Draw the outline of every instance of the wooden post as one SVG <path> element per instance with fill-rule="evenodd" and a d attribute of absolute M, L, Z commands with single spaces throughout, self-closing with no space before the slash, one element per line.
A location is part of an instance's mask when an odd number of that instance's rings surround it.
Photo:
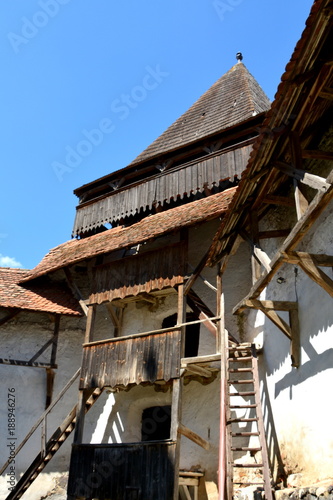
<path fill-rule="evenodd" d="M 89 306 L 87 315 L 87 319 L 85 336 L 84 343 L 88 343 L 93 341 L 94 326 L 96 314 L 96 304 L 94 304 Z"/>
<path fill-rule="evenodd" d="M 250 216 L 251 222 L 251 235 L 254 246 L 253 251 L 251 258 L 252 266 L 252 280 L 253 284 L 259 279 L 261 274 L 261 270 L 260 265 L 255 256 L 255 249 L 259 247 L 259 233 L 257 213 L 252 211 L 251 212 Z"/>
<path fill-rule="evenodd" d="M 173 500 L 178 500 L 179 496 L 179 471 L 180 449 L 181 439 L 179 431 L 179 427 L 181 422 L 182 408 L 183 378 L 178 378 L 173 381 L 172 403 L 171 412 L 171 439 L 176 442 L 176 447 L 174 459 L 174 493 Z M 177 324 L 182 324 L 185 322 L 186 314 L 186 302 L 184 299 L 184 286 L 182 283 L 178 288 L 178 301 Z M 185 347 L 185 328 L 187 327 L 181 326 L 181 358 L 184 357 Z"/>
<path fill-rule="evenodd" d="M 227 378 L 228 336 L 225 328 L 224 313 L 224 297 L 222 283 L 222 271 L 221 267 L 218 267 L 217 278 L 217 285 L 218 293 L 217 297 L 218 303 L 218 311 L 221 318 L 218 324 L 218 332 L 220 340 L 221 364 L 220 406 L 220 431 L 219 454 L 219 473 L 218 477 L 219 489 L 219 500 L 231 500 L 232 496 L 231 477 L 229 469 L 228 450 L 227 419 Z"/>

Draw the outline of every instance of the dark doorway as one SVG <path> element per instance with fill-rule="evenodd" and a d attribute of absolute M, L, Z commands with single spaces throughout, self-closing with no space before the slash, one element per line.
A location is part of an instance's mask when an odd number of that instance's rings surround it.
<path fill-rule="evenodd" d="M 185 339 L 185 352 L 184 357 L 195 357 L 198 355 L 199 343 L 200 327 L 200 323 L 195 324 L 186 326 Z M 171 327 L 176 325 L 177 321 L 177 314 L 174 314 L 165 318 L 162 323 L 162 328 L 166 328 Z M 194 321 L 198 319 L 193 313 L 186 313 L 186 322 Z"/>
<path fill-rule="evenodd" d="M 142 427 L 141 425 L 142 432 L 142 441 L 157 441 L 163 440 L 170 439 L 171 415 L 171 406 L 155 406 L 144 409 L 142 415 Z"/>

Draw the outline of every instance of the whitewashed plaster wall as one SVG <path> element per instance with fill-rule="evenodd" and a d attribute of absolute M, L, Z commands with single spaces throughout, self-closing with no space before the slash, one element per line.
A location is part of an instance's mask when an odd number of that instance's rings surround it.
<path fill-rule="evenodd" d="M 0 436 L 1 466 L 5 463 L 8 457 L 8 413 L 7 409 L 8 389 L 15 389 L 15 426 L 16 448 L 44 411 L 46 395 L 46 378 L 45 369 L 18 366 L 0 365 Z M 53 326 L 47 314 L 26 312 L 22 311 L 13 319 L 5 324 L 0 328 L 1 342 L 0 357 L 21 360 L 29 360 L 53 334 Z M 55 371 L 55 375 L 53 397 L 57 395 L 80 366 L 82 354 L 82 344 L 84 336 L 84 319 L 61 317 L 57 357 L 58 367 Z M 78 399 L 78 379 L 50 414 L 48 418 L 48 436 L 50 437 L 76 403 Z M 17 480 L 20 475 L 30 464 L 40 450 L 40 429 L 18 455 L 15 462 L 15 469 Z M 70 436 L 44 470 L 51 475 L 55 472 L 68 470 L 72 437 Z M 1 476 L 0 481 L 0 491 L 3 495 L 8 493 L 6 476 Z M 37 361 L 50 362 L 50 347 Z"/>
<path fill-rule="evenodd" d="M 306 275 L 298 266 L 285 264 L 277 273 L 261 298 L 276 300 L 298 301 L 301 343 L 301 363 L 299 368 L 291 367 L 290 342 L 279 329 L 260 313 L 252 312 L 248 314 L 254 332 L 249 332 L 249 341 L 256 336 L 261 328 L 264 332 L 264 348 L 259 358 L 262 394 L 270 453 L 274 454 L 278 442 L 287 473 L 302 472 L 304 484 L 332 477 L 333 449 L 331 387 L 333 383 L 333 316 L 332 297 Z M 332 217 L 333 205 L 331 204 L 297 249 L 306 252 L 332 255 L 333 242 Z M 273 211 L 263 223 L 266 229 L 286 228 L 294 219 L 294 214 L 287 209 Z M 271 257 L 282 240 L 267 240 L 262 246 Z M 333 278 L 332 268 L 322 268 L 329 277 Z M 281 316 L 288 321 L 286 313 L 279 312 Z M 280 285 L 277 281 L 278 277 L 284 280 Z M 272 414 L 275 428 L 272 424 Z"/>

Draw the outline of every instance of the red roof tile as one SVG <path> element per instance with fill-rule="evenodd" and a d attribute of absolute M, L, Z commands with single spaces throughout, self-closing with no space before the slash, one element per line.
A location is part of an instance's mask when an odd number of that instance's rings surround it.
<path fill-rule="evenodd" d="M 150 216 L 131 226 L 123 228 L 119 227 L 80 240 L 74 239 L 64 243 L 52 249 L 34 269 L 28 272 L 21 282 L 25 282 L 59 269 L 101 254 L 136 245 L 152 238 L 204 222 L 217 218 L 227 211 L 237 188 L 231 188 L 217 194 Z"/>
<path fill-rule="evenodd" d="M 43 281 L 34 284 L 20 285 L 19 282 L 26 278 L 30 271 L 26 270 L 10 268 L 0 268 L 0 307 L 13 308 L 51 313 L 76 316 L 81 315 L 81 312 L 79 304 L 66 287 Z"/>

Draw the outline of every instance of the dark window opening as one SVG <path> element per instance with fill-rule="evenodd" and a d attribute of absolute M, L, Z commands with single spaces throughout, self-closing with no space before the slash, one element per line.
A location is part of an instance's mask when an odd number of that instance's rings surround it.
<path fill-rule="evenodd" d="M 185 337 L 185 352 L 184 357 L 195 357 L 198 355 L 199 343 L 200 327 L 200 323 L 195 324 L 186 326 Z M 174 314 L 165 318 L 162 323 L 162 328 L 166 328 L 175 326 L 177 322 L 177 316 L 178 315 Z M 194 321 L 198 319 L 193 313 L 188 313 L 186 316 L 186 322 Z"/>
<path fill-rule="evenodd" d="M 144 409 L 142 415 L 142 441 L 150 441 L 163 440 L 170 439 L 171 417 L 171 406 L 155 406 Z"/>

